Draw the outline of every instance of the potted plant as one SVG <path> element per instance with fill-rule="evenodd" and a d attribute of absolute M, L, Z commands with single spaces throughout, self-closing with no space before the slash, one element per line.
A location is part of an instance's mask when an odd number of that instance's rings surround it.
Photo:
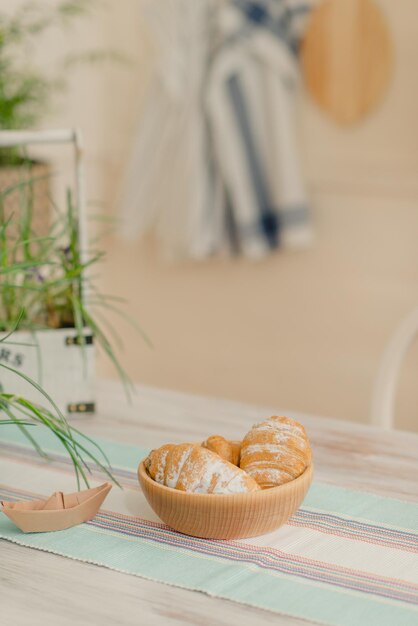
<path fill-rule="evenodd" d="M 42 399 L 39 389 L 28 383 L 26 376 L 43 386 L 49 395 L 53 395 L 61 413 L 94 413 L 94 348 L 97 343 L 113 363 L 129 394 L 130 382 L 118 359 L 110 337 L 116 334 L 102 313 L 110 310 L 129 322 L 142 334 L 140 327 L 123 309 L 120 299 L 101 293 L 96 284 L 96 280 L 92 271 L 104 257 L 104 252 L 91 247 L 84 249 L 80 242 L 79 213 L 76 208 L 71 193 L 67 193 L 67 206 L 63 212 L 56 210 L 45 235 L 39 235 L 34 227 L 33 208 L 30 199 L 30 181 L 23 181 L 0 192 L 0 332 L 7 333 L 14 329 L 15 321 L 19 316 L 18 345 L 0 346 L 0 363 L 8 367 L 1 372 L 0 384 L 11 392 L 39 403 Z M 19 211 L 7 217 L 4 210 L 4 200 L 9 194 L 19 192 L 20 205 Z M 26 375 L 18 377 L 13 376 L 10 368 Z"/>

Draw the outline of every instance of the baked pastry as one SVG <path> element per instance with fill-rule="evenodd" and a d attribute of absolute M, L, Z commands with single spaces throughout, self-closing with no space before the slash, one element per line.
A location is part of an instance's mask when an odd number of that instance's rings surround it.
<path fill-rule="evenodd" d="M 144 463 L 149 475 L 157 482 L 165 486 L 188 492 L 197 493 L 229 494 L 256 491 L 260 488 L 256 481 L 240 468 L 223 459 L 215 453 L 197 444 L 187 443 L 178 445 L 168 444 L 150 452 Z"/>
<path fill-rule="evenodd" d="M 243 439 L 240 460 L 240 467 L 256 480 L 262 489 L 280 485 L 294 479 L 300 475 L 311 462 L 311 448 L 304 427 L 290 418 L 274 416 L 254 426 Z"/>
<path fill-rule="evenodd" d="M 206 439 L 202 444 L 202 446 L 216 453 L 222 458 L 235 465 L 239 466 L 241 443 L 240 441 L 230 441 L 219 435 L 214 435 Z"/>

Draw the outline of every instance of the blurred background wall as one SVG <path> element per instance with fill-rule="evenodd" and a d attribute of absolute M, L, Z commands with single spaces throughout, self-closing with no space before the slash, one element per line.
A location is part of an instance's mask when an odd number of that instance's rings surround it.
<path fill-rule="evenodd" d="M 340 128 L 323 115 L 303 91 L 300 98 L 300 144 L 306 178 L 314 209 L 315 243 L 306 251 L 278 252 L 259 262 L 238 259 L 170 264 L 160 258 L 153 241 L 129 243 L 110 235 L 106 242 L 108 261 L 102 277 L 105 291 L 129 298 L 131 313 L 138 319 L 155 346 L 151 351 L 129 327 L 117 325 L 125 344 L 123 360 L 134 381 L 175 389 L 224 397 L 341 418 L 368 422 L 373 381 L 384 346 L 398 323 L 417 303 L 418 281 L 418 119 L 415 112 L 418 99 L 418 39 L 416 35 L 418 8 L 415 0 L 377 0 L 389 20 L 396 56 L 393 80 L 381 106 L 355 128 Z M 75 43 L 113 47 L 130 56 L 130 65 L 78 68 L 45 126 L 80 126 L 85 136 L 88 166 L 89 197 L 107 211 L 118 216 L 118 198 L 135 131 L 140 120 L 144 98 L 154 67 L 154 50 L 142 17 L 141 0 L 119 0 L 108 4 L 66 36 L 52 34 L 39 54 L 43 62 L 52 67 L 57 50 L 70 49 Z M 414 346 L 403 369 L 397 409 L 397 428 L 418 429 L 418 389 L 416 371 L 418 348 Z M 102 375 L 116 375 L 105 362 L 99 364 Z"/>

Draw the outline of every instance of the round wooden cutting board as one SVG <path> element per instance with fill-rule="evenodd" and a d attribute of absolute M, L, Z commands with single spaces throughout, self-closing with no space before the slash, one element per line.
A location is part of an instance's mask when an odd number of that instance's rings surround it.
<path fill-rule="evenodd" d="M 351 124 L 361 119 L 380 101 L 387 87 L 391 73 L 393 60 L 393 48 L 386 19 L 376 4 L 371 0 L 324 0 L 313 10 L 309 20 L 301 51 L 302 70 L 307 88 L 316 102 L 340 124 Z"/>

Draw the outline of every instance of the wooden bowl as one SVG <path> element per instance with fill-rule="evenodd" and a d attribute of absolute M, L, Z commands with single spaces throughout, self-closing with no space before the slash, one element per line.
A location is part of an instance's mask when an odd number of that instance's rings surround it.
<path fill-rule="evenodd" d="M 163 486 L 153 480 L 149 475 L 142 460 L 138 468 L 138 476 L 141 487 L 149 504 L 162 521 L 172 528 L 182 533 L 202 538 L 223 539 L 234 539 L 258 536 L 272 531 L 283 525 L 300 506 L 308 490 L 312 480 L 313 466 L 311 465 L 296 479 L 280 486 L 254 492 L 239 494 L 211 494 L 189 493 Z"/>

